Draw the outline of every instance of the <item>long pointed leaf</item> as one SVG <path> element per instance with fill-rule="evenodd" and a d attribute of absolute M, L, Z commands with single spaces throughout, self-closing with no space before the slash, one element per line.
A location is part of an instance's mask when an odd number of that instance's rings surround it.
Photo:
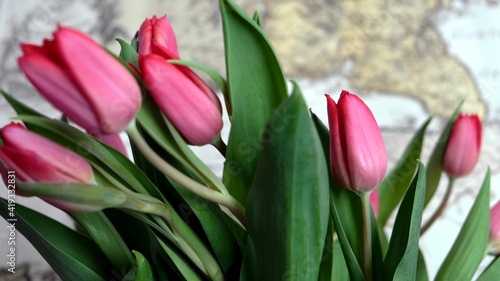
<path fill-rule="evenodd" d="M 424 165 L 419 161 L 417 174 L 409 187 L 398 211 L 389 246 L 384 262 L 386 277 L 390 280 L 415 280 L 417 270 L 419 247 L 420 228 L 424 204 L 425 188 L 426 177 Z"/>
<path fill-rule="evenodd" d="M 395 166 L 378 187 L 381 205 L 380 203 L 377 219 L 379 226 L 383 228 L 387 221 L 393 211 L 401 201 L 409 186 L 412 180 L 418 165 L 417 160 L 421 158 L 421 152 L 424 140 L 426 130 L 432 118 L 428 118 L 413 137 L 400 159 Z"/>
<path fill-rule="evenodd" d="M 272 113 L 287 96 L 286 81 L 280 64 L 268 39 L 260 27 L 231 0 L 220 0 L 220 6 L 224 32 L 228 87 L 232 112 L 231 120 L 232 124 L 228 143 L 223 180 L 232 195 L 244 205 L 256 168 L 258 153 L 262 150 L 261 139 L 267 121 Z"/>
<path fill-rule="evenodd" d="M 248 232 L 254 244 L 260 273 L 262 280 L 316 280 L 318 276 L 328 224 L 328 210 L 329 206 L 328 191 L 328 172 L 321 144 L 298 86 L 294 85 L 294 94 L 278 108 L 269 121 L 266 130 L 266 139 L 263 143 L 263 149 L 260 153 L 258 167 L 248 198 L 247 210 Z M 279 118 L 290 116 L 285 122 Z"/>
<path fill-rule="evenodd" d="M 110 280 L 112 267 L 103 254 L 93 241 L 77 232 L 72 230 L 58 222 L 37 212 L 16 203 L 15 210 L 15 218 L 17 221 L 12 222 L 17 230 L 22 233 L 63 280 L 85 281 L 90 280 Z M 9 215 L 7 201 L 4 199 L 0 199 L 0 215 L 6 219 L 13 219 Z"/>
<path fill-rule="evenodd" d="M 490 171 L 488 169 L 480 191 L 461 229 L 459 234 L 452 247 L 440 268 L 435 279 L 436 281 L 447 280 L 471 280 L 486 252 L 489 235 L 489 225 L 490 211 L 489 207 L 490 189 Z"/>

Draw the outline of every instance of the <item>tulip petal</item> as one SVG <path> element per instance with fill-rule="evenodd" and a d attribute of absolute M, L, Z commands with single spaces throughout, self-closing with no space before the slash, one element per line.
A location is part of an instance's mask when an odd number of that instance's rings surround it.
<path fill-rule="evenodd" d="M 93 181 L 93 172 L 91 167 L 87 161 L 77 154 L 45 138 L 18 126 L 8 125 L 2 129 L 3 146 L 0 148 L 7 157 L 2 159 L 9 159 L 7 164 L 23 177 L 27 181 L 52 182 L 84 182 L 89 183 Z"/>
<path fill-rule="evenodd" d="M 490 210 L 490 240 L 494 240 L 496 243 L 500 243 L 500 202 L 499 200 Z"/>
<path fill-rule="evenodd" d="M 346 161 L 344 153 L 345 149 L 345 145 L 341 141 L 342 139 L 340 134 L 339 119 L 337 105 L 333 99 L 329 95 L 325 95 L 327 98 L 328 116 L 329 120 L 330 136 L 330 157 L 331 167 L 332 173 L 335 179 L 343 186 L 349 188 L 351 185 L 349 181 L 348 173 L 345 165 Z"/>
<path fill-rule="evenodd" d="M 83 127 L 94 127 L 98 126 L 98 122 L 90 105 L 81 95 L 78 88 L 75 87 L 61 67 L 45 56 L 41 47 L 30 45 L 22 45 L 24 55 L 18 59 L 19 66 L 26 76 L 40 93 L 51 103 L 60 110 L 67 116 L 71 116 L 71 120 Z"/>
<path fill-rule="evenodd" d="M 163 16 L 158 19 L 154 15 L 151 20 L 146 19 L 141 26 L 138 33 L 139 49 L 138 51 L 139 55 L 145 55 L 153 53 L 163 56 L 166 59 L 179 59 L 176 37 L 172 27 L 166 16 Z"/>
<path fill-rule="evenodd" d="M 108 134 L 114 134 L 123 131 L 133 118 L 138 111 L 141 101 L 141 95 L 139 87 L 133 77 L 123 65 L 110 55 L 92 40 L 88 37 L 77 31 L 69 28 L 61 27 L 54 35 L 59 55 L 66 68 L 71 78 L 78 86 L 82 91 L 85 98 L 94 110 L 99 120 L 99 124 L 98 128 L 85 128 L 88 129 L 98 129 L 102 132 Z"/>
<path fill-rule="evenodd" d="M 157 104 L 187 142 L 194 145 L 203 145 L 211 142 L 222 128 L 222 118 L 220 110 L 213 102 L 194 82 L 175 66 L 167 62 L 161 57 L 157 55 L 139 56 L 139 64 L 142 71 L 144 80 Z"/>

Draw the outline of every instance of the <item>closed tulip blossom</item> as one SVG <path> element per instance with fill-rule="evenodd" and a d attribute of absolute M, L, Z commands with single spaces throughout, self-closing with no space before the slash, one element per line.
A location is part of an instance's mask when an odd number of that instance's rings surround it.
<path fill-rule="evenodd" d="M 51 103 L 72 121 L 89 131 L 98 131 L 104 134 L 116 134 L 124 130 L 133 119 L 139 110 L 141 102 L 141 94 L 140 89 L 131 73 L 119 62 L 88 36 L 76 30 L 65 27 L 59 27 L 53 35 L 54 40 L 45 40 L 41 46 L 29 44 L 22 44 L 23 55 L 18 60 L 20 68 L 38 91 Z"/>
<path fill-rule="evenodd" d="M 139 66 L 144 80 L 154 99 L 162 111 L 173 124 L 183 137 L 187 143 L 194 145 L 204 145 L 210 143 L 220 132 L 223 126 L 221 105 L 215 93 L 196 75 L 192 71 L 185 67 L 177 66 L 166 61 L 160 56 L 152 54 L 139 57 Z"/>
<path fill-rule="evenodd" d="M 477 115 L 470 115 L 460 114 L 454 123 L 452 127 L 446 148 L 443 160 L 443 169 L 449 176 L 454 178 L 464 176 L 471 172 L 478 160 L 480 152 L 482 139 L 482 127 L 480 119 Z"/>
<path fill-rule="evenodd" d="M 155 15 L 150 19 L 146 19 L 141 26 L 138 33 L 138 55 L 156 54 L 168 59 L 178 59 L 179 57 L 176 38 L 172 27 L 166 16 L 163 16 L 158 19 Z"/>
<path fill-rule="evenodd" d="M 90 164 L 83 158 L 79 155 L 39 135 L 29 131 L 20 124 L 11 123 L 0 130 L 0 135 L 3 142 L 0 148 L 0 162 L 3 171 L 10 170 L 14 170 L 19 181 L 26 182 L 61 183 L 94 183 L 94 175 Z M 92 211 L 88 207 L 73 203 L 69 203 L 49 198 L 42 198 L 46 201 L 64 210 L 79 211 Z"/>
<path fill-rule="evenodd" d="M 499 200 L 490 210 L 490 230 L 489 234 L 490 246 L 491 244 L 493 250 L 497 255 L 500 254 L 500 202 Z"/>
<path fill-rule="evenodd" d="M 356 192 L 365 193 L 370 191 L 383 180 L 387 169 L 387 157 L 386 148 L 379 128 L 371 111 L 359 97 L 343 90 L 337 103 L 327 94 L 327 100 L 330 134 L 330 157 L 332 174 L 335 180 L 341 185 L 346 188 Z"/>

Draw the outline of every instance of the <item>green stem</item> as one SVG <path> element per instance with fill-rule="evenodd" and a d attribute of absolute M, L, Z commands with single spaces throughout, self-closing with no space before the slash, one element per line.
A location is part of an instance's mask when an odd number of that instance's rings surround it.
<path fill-rule="evenodd" d="M 437 218 L 441 216 L 445 208 L 450 197 L 453 186 L 455 181 L 455 177 L 449 177 L 449 180 L 446 192 L 438 208 L 433 214 L 429 220 L 421 227 L 420 235 L 422 236 L 430 227 L 437 219 Z"/>
<path fill-rule="evenodd" d="M 363 271 L 366 281 L 373 281 L 372 255 L 372 248 L 371 225 L 371 208 L 369 199 L 370 193 L 365 193 L 360 195 L 362 210 L 363 237 Z"/>
<path fill-rule="evenodd" d="M 131 140 L 148 160 L 154 166 L 168 177 L 176 182 L 185 188 L 201 197 L 224 206 L 228 208 L 242 224 L 245 228 L 246 226 L 245 210 L 241 204 L 229 194 L 223 194 L 220 192 L 209 188 L 203 185 L 182 173 L 165 161 L 149 146 L 140 133 L 137 128 L 135 122 L 134 122 L 128 127 L 127 132 Z"/>

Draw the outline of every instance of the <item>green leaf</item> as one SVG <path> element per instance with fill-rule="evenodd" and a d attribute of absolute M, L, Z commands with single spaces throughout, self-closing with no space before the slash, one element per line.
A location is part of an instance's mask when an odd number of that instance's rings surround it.
<path fill-rule="evenodd" d="M 127 196 L 122 192 L 116 189 L 112 188 L 88 184 L 72 183 L 18 183 L 19 187 L 25 192 L 31 195 L 49 198 L 85 206 L 91 208 L 99 208 L 120 207 L 124 205 L 127 200 Z"/>
<path fill-rule="evenodd" d="M 478 281 L 496 281 L 500 275 L 500 257 L 496 257 L 481 274 L 477 280 Z"/>
<path fill-rule="evenodd" d="M 3 90 L 1 89 L 0 88 L 0 92 L 13 108 L 17 113 L 18 114 L 30 115 L 39 116 L 43 116 L 42 114 L 31 108 L 20 102 L 16 99 Z"/>
<path fill-rule="evenodd" d="M 121 47 L 121 49 L 119 54 L 119 58 L 123 59 L 126 62 L 131 63 L 135 66 L 138 67 L 138 54 L 137 52 L 129 43 L 122 39 L 118 38 L 116 38 L 116 42 L 117 40 Z"/>
<path fill-rule="evenodd" d="M 417 161 L 420 157 L 426 130 L 432 118 L 428 118 L 413 137 L 400 159 L 390 173 L 389 173 L 378 187 L 381 205 L 380 203 L 377 219 L 379 226 L 383 228 L 393 211 L 398 205 L 409 187 L 418 165 Z"/>
<path fill-rule="evenodd" d="M 490 191 L 490 170 L 488 169 L 480 191 L 463 225 L 457 238 L 439 270 L 435 279 L 436 281 L 445 280 L 471 280 L 486 252 L 489 235 L 489 229 L 490 211 L 489 207 Z"/>
<path fill-rule="evenodd" d="M 454 122 L 457 118 L 463 104 L 463 100 L 457 107 L 448 121 L 444 128 L 439 138 L 429 159 L 427 166 L 427 179 L 425 196 L 425 200 L 424 207 L 428 204 L 434 195 L 437 188 L 438 187 L 442 172 L 442 163 L 448 140 L 449 135 Z"/>
<path fill-rule="evenodd" d="M 389 247 L 384 262 L 385 272 L 387 280 L 415 280 L 417 270 L 419 247 L 420 227 L 422 219 L 422 215 L 424 206 L 425 186 L 426 179 L 425 168 L 419 160 L 417 173 L 406 193 L 397 214 L 395 223 L 389 244 Z"/>
<path fill-rule="evenodd" d="M 223 182 L 233 196 L 244 205 L 256 169 L 259 152 L 263 149 L 261 139 L 265 143 L 270 132 L 265 131 L 266 123 L 274 111 L 287 96 L 286 80 L 282 69 L 269 40 L 260 27 L 231 0 L 220 0 L 220 6 L 223 25 L 226 56 L 227 78 L 230 97 L 230 103 L 233 110 L 231 120 L 232 125 L 229 137 L 223 178 Z M 274 126 L 282 126 L 291 117 L 283 116 L 274 122 L 278 122 Z"/>
<path fill-rule="evenodd" d="M 316 280 L 318 276 L 328 224 L 329 213 L 328 180 L 328 172 L 319 137 L 312 123 L 304 100 L 297 85 L 294 85 L 294 92 L 291 97 L 279 107 L 270 119 L 266 128 L 267 136 L 263 143 L 263 148 L 259 156 L 259 163 L 248 199 L 247 210 L 248 232 L 254 244 L 261 277 L 265 280 Z M 282 116 L 289 116 L 286 123 L 282 123 Z"/>
<path fill-rule="evenodd" d="M 132 251 L 135 257 L 136 261 L 136 266 L 127 274 L 123 280 L 124 281 L 153 281 L 155 280 L 153 274 L 152 269 L 148 261 L 147 260 L 140 252 L 136 251 Z"/>
<path fill-rule="evenodd" d="M 252 18 L 253 20 L 257 25 L 261 27 L 261 19 L 260 15 L 258 11 L 255 11 Z"/>
<path fill-rule="evenodd" d="M 78 223 L 92 238 L 117 270 L 126 270 L 132 267 L 134 259 L 129 249 L 116 229 L 106 215 L 102 212 L 93 212 L 91 213 L 73 213 L 72 216 Z"/>
<path fill-rule="evenodd" d="M 334 247 L 334 230 L 333 223 L 330 218 L 328 222 L 328 227 L 323 250 L 321 262 L 320 267 L 318 280 L 330 280 L 333 275 L 333 269 L 334 251 L 333 253 Z"/>
<path fill-rule="evenodd" d="M 85 281 L 90 280 L 110 280 L 112 267 L 100 250 L 92 240 L 72 230 L 58 222 L 35 211 L 25 207 L 20 204 L 16 204 L 15 209 L 15 222 L 8 222 L 15 224 L 15 229 L 24 235 L 63 280 Z M 7 199 L 0 199 L 0 215 L 7 220 L 13 218 L 9 216 Z"/>

